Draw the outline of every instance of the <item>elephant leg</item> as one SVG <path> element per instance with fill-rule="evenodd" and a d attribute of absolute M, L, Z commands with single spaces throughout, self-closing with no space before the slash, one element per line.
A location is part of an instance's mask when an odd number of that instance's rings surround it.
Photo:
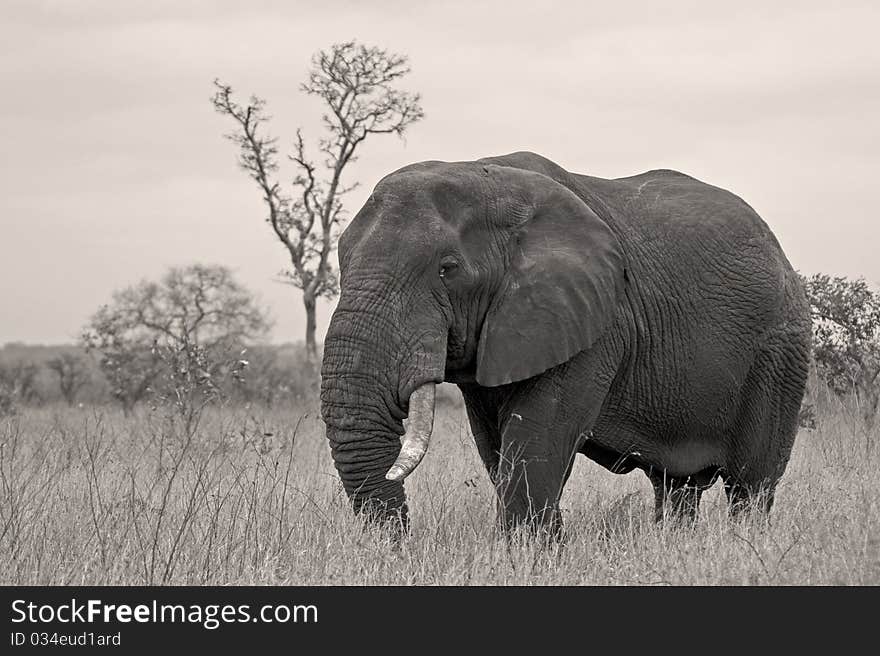
<path fill-rule="evenodd" d="M 575 458 L 586 438 L 586 434 L 557 423 L 558 396 L 542 397 L 538 395 L 530 398 L 528 403 L 508 403 L 502 410 L 502 416 L 507 416 L 501 432 L 502 440 L 495 483 L 499 506 L 499 517 L 502 527 L 507 530 L 524 524 L 537 531 L 546 531 L 555 537 L 561 536 L 562 526 L 559 502 L 564 486 L 571 472 Z"/>
<path fill-rule="evenodd" d="M 596 422 L 616 370 L 615 353 L 598 348 L 594 348 L 550 370 L 544 374 L 507 389 L 499 389 L 487 404 L 493 408 L 492 416 L 500 441 L 493 481 L 498 499 L 499 523 L 505 531 L 523 525 L 560 538 L 563 525 L 558 502 L 572 469 L 575 456 L 581 451 Z"/>
<path fill-rule="evenodd" d="M 799 343 L 783 332 L 769 338 L 766 350 L 762 352 L 748 375 L 744 388 L 749 391 L 743 398 L 737 422 L 738 432 L 728 437 L 729 443 L 735 445 L 725 469 L 724 482 L 730 511 L 733 516 L 752 510 L 767 514 L 773 505 L 775 488 L 787 465 L 798 428 L 798 414 L 803 394 L 807 372 L 802 363 L 806 357 L 802 351 L 808 346 Z"/>
<path fill-rule="evenodd" d="M 465 406 L 472 434 L 480 457 L 494 485 L 498 474 L 499 456 L 501 448 L 501 434 L 497 426 L 495 418 L 496 414 L 493 410 L 491 403 L 471 386 L 460 386 L 465 402 Z"/>
<path fill-rule="evenodd" d="M 655 497 L 655 521 L 660 522 L 666 519 L 683 520 L 695 522 L 698 515 L 700 499 L 704 488 L 689 477 L 674 477 L 669 475 L 664 471 L 652 471 L 648 475 L 654 489 Z"/>
<path fill-rule="evenodd" d="M 557 448 L 548 448 L 550 441 L 539 433 L 525 436 L 523 430 L 505 432 L 496 476 L 494 481 L 498 500 L 499 519 L 504 530 L 509 530 L 519 526 L 526 526 L 538 532 L 547 532 L 553 537 L 560 537 L 563 527 L 559 504 L 561 493 L 571 471 L 577 449 L 572 446 L 567 457 L 562 456 Z"/>
<path fill-rule="evenodd" d="M 497 493 L 499 525 L 506 531 L 521 525 L 527 525 L 536 531 L 547 532 L 554 538 L 561 536 L 562 522 L 557 502 L 573 465 L 573 458 L 583 438 L 577 437 L 569 441 L 570 448 L 554 438 L 553 426 L 560 397 L 553 393 L 554 385 L 548 380 L 516 398 L 500 398 L 496 393 L 461 385 L 471 428 L 478 451 Z M 549 388 L 552 393 L 546 394 L 539 390 Z"/>
<path fill-rule="evenodd" d="M 487 392 L 470 386 L 460 385 L 465 401 L 468 419 L 479 454 L 497 493 L 499 525 L 506 531 L 520 525 L 527 525 L 537 531 L 545 531 L 555 538 L 561 534 L 562 522 L 558 507 L 558 499 L 571 467 L 559 466 L 551 444 L 546 412 L 538 410 L 543 405 L 533 396 L 519 400 L 513 411 L 505 411 L 509 400 L 498 399 L 494 392 Z M 499 422 L 499 416 L 507 417 L 505 422 Z"/>

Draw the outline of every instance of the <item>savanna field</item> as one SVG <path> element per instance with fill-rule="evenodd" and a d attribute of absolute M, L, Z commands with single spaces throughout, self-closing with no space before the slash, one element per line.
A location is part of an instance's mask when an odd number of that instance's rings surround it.
<path fill-rule="evenodd" d="M 816 429 L 800 431 L 786 474 L 779 486 L 770 524 L 754 518 L 729 520 L 720 482 L 704 495 L 697 527 L 654 524 L 652 487 L 641 472 L 614 476 L 580 456 L 562 498 L 567 536 L 563 544 L 548 546 L 522 535 L 509 542 L 495 531 L 494 494 L 470 436 L 463 408 L 447 393 L 447 403 L 439 404 L 431 450 L 407 483 L 413 533 L 397 548 L 382 531 L 365 527 L 351 514 L 332 463 L 316 408 L 210 407 L 189 421 L 172 407 L 140 407 L 128 418 L 115 408 L 53 406 L 24 410 L 0 421 L 0 584 L 78 584 L 505 585 L 880 584 L 880 488 L 880 429 L 867 427 L 857 413 L 832 400 L 816 413 Z"/>

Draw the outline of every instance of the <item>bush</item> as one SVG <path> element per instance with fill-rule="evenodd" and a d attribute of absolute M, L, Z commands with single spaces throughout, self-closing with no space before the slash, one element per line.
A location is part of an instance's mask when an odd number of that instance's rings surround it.
<path fill-rule="evenodd" d="M 156 399 L 175 397 L 175 403 L 196 402 L 194 398 L 180 399 L 181 385 L 187 390 L 185 394 L 195 393 L 217 395 L 221 388 L 210 380 L 237 360 L 234 356 L 246 344 L 264 335 L 269 327 L 269 318 L 256 303 L 254 295 L 237 283 L 228 267 L 197 265 L 170 269 L 159 282 L 145 281 L 115 292 L 111 303 L 99 309 L 90 320 L 84 332 L 83 342 L 87 349 L 98 353 L 101 369 L 111 386 L 111 393 L 121 404 L 127 414 L 151 392 L 158 392 Z"/>
<path fill-rule="evenodd" d="M 286 404 L 317 400 L 318 375 L 313 364 L 308 361 L 306 348 L 302 343 L 278 345 L 259 345 L 248 348 L 241 356 L 248 363 L 242 373 L 242 380 L 228 391 L 231 400 L 252 404 L 260 404 L 270 408 L 282 403 Z"/>
<path fill-rule="evenodd" d="M 39 369 L 34 363 L 20 361 L 0 364 L 0 416 L 15 414 L 17 407 L 23 403 L 33 403 L 40 399 L 36 384 L 37 374 Z"/>
<path fill-rule="evenodd" d="M 880 293 L 872 289 L 864 279 L 852 280 L 842 277 L 832 277 L 822 273 L 803 279 L 807 298 L 811 306 L 813 326 L 813 357 L 818 375 L 830 389 L 840 396 L 852 395 L 865 420 L 873 423 L 880 405 L 880 389 L 877 384 L 880 373 Z"/>

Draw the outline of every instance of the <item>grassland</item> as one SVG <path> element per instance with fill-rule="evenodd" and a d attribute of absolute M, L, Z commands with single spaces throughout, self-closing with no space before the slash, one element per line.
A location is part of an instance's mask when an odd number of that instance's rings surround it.
<path fill-rule="evenodd" d="M 398 549 L 379 531 L 364 528 L 350 513 L 332 464 L 319 417 L 310 409 L 211 408 L 190 426 L 165 410 L 144 408 L 128 419 L 113 409 L 51 407 L 25 411 L 0 423 L 0 584 L 569 584 L 880 584 L 880 439 L 851 413 L 839 408 L 820 412 L 816 429 L 800 433 L 788 470 L 779 487 L 770 526 L 754 519 L 729 520 L 720 484 L 705 494 L 697 528 L 654 524 L 651 487 L 642 473 L 613 476 L 581 457 L 577 463 L 562 500 L 568 536 L 563 545 L 547 548 L 525 538 L 508 543 L 494 529 L 494 496 L 468 432 L 463 410 L 451 405 L 439 409 L 433 448 L 407 485 L 413 522 L 412 534 Z"/>

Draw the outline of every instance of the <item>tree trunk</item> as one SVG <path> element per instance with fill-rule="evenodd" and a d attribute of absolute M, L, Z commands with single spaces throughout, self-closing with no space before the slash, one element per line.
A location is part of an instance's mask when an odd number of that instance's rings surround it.
<path fill-rule="evenodd" d="M 307 360 L 311 363 L 317 362 L 317 350 L 315 338 L 316 328 L 316 300 L 315 295 L 304 291 L 303 295 L 303 299 L 306 315 L 306 328 L 305 343 Z"/>

